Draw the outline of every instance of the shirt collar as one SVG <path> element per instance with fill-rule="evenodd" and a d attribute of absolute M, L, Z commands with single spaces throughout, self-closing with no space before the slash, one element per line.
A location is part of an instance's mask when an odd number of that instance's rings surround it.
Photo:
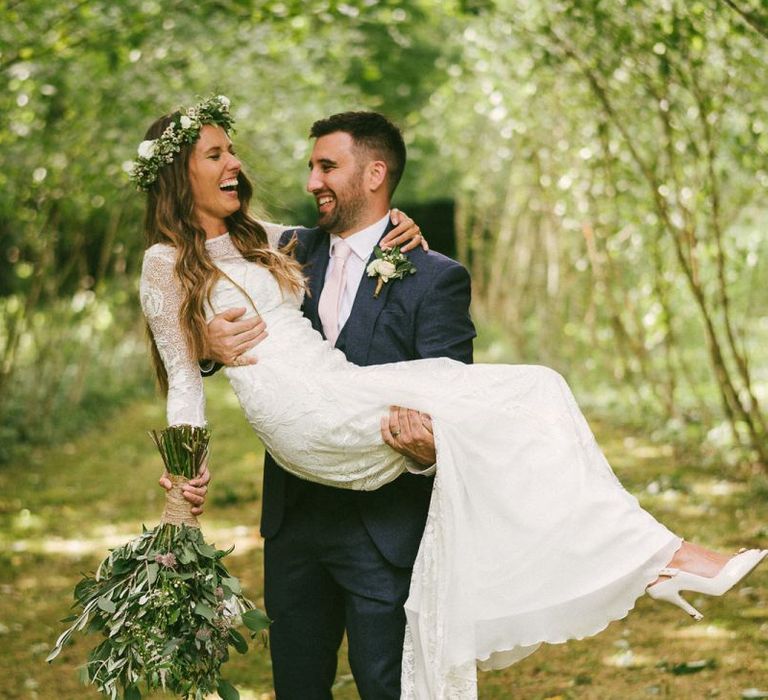
<path fill-rule="evenodd" d="M 367 262 L 373 252 L 374 248 L 384 234 L 390 219 L 390 213 L 388 210 L 384 217 L 368 227 L 352 234 L 344 239 L 351 249 L 354 254 L 363 262 Z M 329 254 L 332 258 L 333 248 L 336 241 L 341 239 L 336 235 L 332 233 Z"/>

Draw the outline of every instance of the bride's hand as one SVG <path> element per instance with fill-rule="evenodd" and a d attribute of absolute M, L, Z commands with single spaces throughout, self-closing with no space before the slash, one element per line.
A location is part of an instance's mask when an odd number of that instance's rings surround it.
<path fill-rule="evenodd" d="M 201 465 L 198 471 L 198 476 L 190 480 L 182 486 L 182 495 L 192 505 L 191 512 L 194 516 L 202 515 L 209 483 L 211 478 L 206 458 Z M 166 470 L 159 480 L 158 484 L 168 492 L 172 487 L 168 472 Z"/>
<path fill-rule="evenodd" d="M 407 252 L 420 244 L 425 251 L 429 251 L 429 246 L 426 240 L 421 233 L 420 228 L 410 216 L 393 207 L 390 218 L 395 227 L 380 241 L 380 248 L 387 249 L 396 246 L 401 246 L 401 252 Z"/>

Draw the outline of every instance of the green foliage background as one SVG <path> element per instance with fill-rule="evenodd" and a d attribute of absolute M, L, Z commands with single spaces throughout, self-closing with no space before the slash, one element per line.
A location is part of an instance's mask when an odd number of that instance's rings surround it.
<path fill-rule="evenodd" d="M 158 462 L 143 431 L 162 424 L 163 406 L 154 393 L 136 292 L 142 254 L 142 200 L 123 172 L 147 126 L 160 114 L 215 92 L 230 96 L 238 122 L 235 140 L 267 218 L 311 225 L 314 209 L 304 190 L 309 125 L 321 116 L 348 109 L 378 109 L 402 124 L 410 160 L 396 203 L 414 214 L 432 242 L 444 239 L 446 215 L 454 216 L 457 256 L 472 270 L 479 360 L 546 363 L 564 372 L 592 417 L 604 413 L 596 431 L 623 483 L 671 528 L 724 551 L 766 546 L 768 344 L 768 93 L 765 88 L 768 8 L 763 0 L 202 0 L 0 0 L 0 617 L 2 698 L 85 697 L 75 675 L 88 644 L 66 650 L 60 666 L 44 667 L 74 580 L 159 509 Z M 641 611 L 594 639 L 546 648 L 520 665 L 482 677 L 479 697 L 494 698 L 735 697 L 765 686 L 767 636 L 765 575 L 760 572 L 738 594 L 706 602 L 708 626 L 692 629 L 676 610 L 640 601 Z M 232 568 L 261 606 L 260 540 L 256 534 L 261 454 L 222 376 L 208 385 L 217 474 L 205 527 L 222 543 L 237 542 Z M 253 697 L 271 698 L 268 654 L 255 652 L 232 663 L 227 673 Z M 334 693 L 340 698 L 357 697 L 343 658 Z"/>
<path fill-rule="evenodd" d="M 4 1 L 0 9 L 0 462 L 21 445 L 76 430 L 119 403 L 152 390 L 135 293 L 141 258 L 141 200 L 123 173 L 149 123 L 161 113 L 210 93 L 228 94 L 238 120 L 236 141 L 268 217 L 311 224 L 312 213 L 303 190 L 308 128 L 317 117 L 359 107 L 383 111 L 404 126 L 410 159 L 398 203 L 453 199 L 459 257 L 472 269 L 484 357 L 555 365 L 590 398 L 626 422 L 643 423 L 737 462 L 768 462 L 764 405 L 768 394 L 765 197 L 768 181 L 768 102 L 763 79 L 767 45 L 765 5 L 758 0 L 650 0 L 531 2 L 511 0 L 376 0 L 252 1 L 66 0 Z"/>

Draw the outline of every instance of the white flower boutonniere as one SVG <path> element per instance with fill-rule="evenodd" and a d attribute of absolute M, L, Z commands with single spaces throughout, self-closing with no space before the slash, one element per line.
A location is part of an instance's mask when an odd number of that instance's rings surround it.
<path fill-rule="evenodd" d="M 392 279 L 401 279 L 408 274 L 416 274 L 416 268 L 400 250 L 399 245 L 385 252 L 377 245 L 374 251 L 376 259 L 369 264 L 366 270 L 369 277 L 378 277 L 377 283 L 374 294 L 374 298 L 378 297 L 385 283 Z"/>

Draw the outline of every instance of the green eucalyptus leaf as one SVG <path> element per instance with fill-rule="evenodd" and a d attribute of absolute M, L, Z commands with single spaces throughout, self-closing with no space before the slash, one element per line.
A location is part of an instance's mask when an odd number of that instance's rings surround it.
<path fill-rule="evenodd" d="M 159 571 L 159 564 L 154 562 L 147 565 L 147 579 L 150 585 L 154 584 L 157 578 Z"/>
<path fill-rule="evenodd" d="M 217 550 L 213 547 L 203 542 L 197 543 L 195 543 L 195 548 L 200 555 L 206 558 L 213 558 L 217 555 Z"/>
<path fill-rule="evenodd" d="M 245 654 L 248 650 L 248 644 L 245 638 L 241 635 L 239 631 L 233 628 L 232 627 L 229 631 L 230 640 L 236 651 L 241 654 Z"/>
<path fill-rule="evenodd" d="M 61 651 L 63 647 L 57 644 L 51 651 L 46 658 L 46 662 L 51 662 L 58 656 Z"/>
<path fill-rule="evenodd" d="M 195 614 L 204 618 L 210 622 L 213 622 L 214 613 L 209 605 L 202 601 L 198 601 L 194 609 Z"/>
<path fill-rule="evenodd" d="M 124 700 L 141 700 L 141 693 L 137 686 L 132 685 L 125 689 Z"/>
<path fill-rule="evenodd" d="M 220 679 L 217 686 L 217 692 L 222 700 L 239 700 L 240 695 L 236 688 L 224 679 Z"/>
<path fill-rule="evenodd" d="M 221 585 L 232 593 L 237 594 L 241 593 L 241 586 L 239 580 L 235 577 L 229 576 L 231 577 L 222 578 Z"/>
<path fill-rule="evenodd" d="M 98 607 L 105 612 L 109 613 L 113 613 L 116 609 L 116 605 L 108 596 L 103 596 L 98 599 Z"/>
<path fill-rule="evenodd" d="M 165 645 L 161 651 L 161 656 L 167 656 L 173 652 L 180 644 L 182 640 L 175 638 L 168 641 Z"/>
<path fill-rule="evenodd" d="M 186 565 L 196 561 L 197 557 L 192 547 L 186 544 L 181 548 L 180 552 L 177 556 L 178 560 L 181 564 Z"/>
<path fill-rule="evenodd" d="M 257 609 L 253 609 L 242 614 L 242 620 L 246 627 L 253 633 L 257 633 L 268 628 L 271 623 L 271 621 L 263 611 Z"/>
<path fill-rule="evenodd" d="M 112 575 L 118 575 L 126 573 L 132 570 L 135 566 L 135 562 L 130 561 L 123 559 L 119 559 L 113 564 L 112 571 Z"/>
<path fill-rule="evenodd" d="M 76 584 L 74 591 L 74 596 L 76 600 L 82 602 L 89 597 L 96 586 L 96 581 L 90 577 L 86 577 Z"/>

